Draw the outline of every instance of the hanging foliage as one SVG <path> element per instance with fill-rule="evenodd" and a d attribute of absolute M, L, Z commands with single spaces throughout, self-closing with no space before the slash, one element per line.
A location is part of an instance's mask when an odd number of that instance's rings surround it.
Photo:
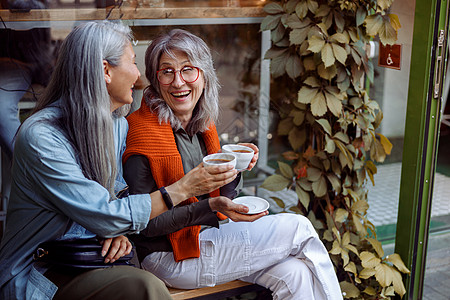
<path fill-rule="evenodd" d="M 367 218 L 368 207 L 366 183 L 370 180 L 374 184 L 374 175 L 377 171 L 375 163 L 382 163 L 390 153 L 392 145 L 386 137 L 376 131 L 383 117 L 377 102 L 370 98 L 364 87 L 365 78 L 372 81 L 374 76 L 374 67 L 366 52 L 366 46 L 370 38 L 377 37 L 384 44 L 393 44 L 397 39 L 397 31 L 400 27 L 398 16 L 387 13 L 393 0 L 360 0 L 356 1 L 340 0 L 287 0 L 271 2 L 265 6 L 266 16 L 261 25 L 261 31 L 270 30 L 272 45 L 264 57 L 271 60 L 270 66 L 274 85 L 285 86 L 288 80 L 291 88 L 282 93 L 278 134 L 285 137 L 292 150 L 283 153 L 284 161 L 278 162 L 278 172 L 265 180 L 262 187 L 272 191 L 280 191 L 287 188 L 295 191 L 298 197 L 298 206 L 292 210 L 307 216 L 316 228 L 330 253 L 337 272 L 344 298 L 373 299 L 389 298 L 397 294 L 402 296 L 406 293 L 401 273 L 410 273 L 397 253 L 386 256 L 376 236 L 375 227 Z M 284 209 L 282 198 L 275 201 Z"/>

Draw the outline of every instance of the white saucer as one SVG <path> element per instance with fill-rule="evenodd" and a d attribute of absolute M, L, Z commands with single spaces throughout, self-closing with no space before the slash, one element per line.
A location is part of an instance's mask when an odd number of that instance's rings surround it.
<path fill-rule="evenodd" d="M 268 202 L 264 199 L 259 197 L 251 196 L 242 196 L 244 197 L 239 197 L 234 199 L 233 202 L 237 203 L 238 204 L 242 204 L 248 207 L 249 208 L 249 212 L 245 214 L 255 214 L 260 213 L 267 210 L 270 206 Z"/>

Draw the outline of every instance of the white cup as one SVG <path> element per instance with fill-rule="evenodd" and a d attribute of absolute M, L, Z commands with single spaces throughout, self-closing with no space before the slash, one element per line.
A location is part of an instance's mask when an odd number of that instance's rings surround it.
<path fill-rule="evenodd" d="M 207 168 L 215 166 L 226 165 L 231 165 L 235 167 L 237 161 L 236 156 L 230 153 L 214 153 L 216 154 L 211 154 L 204 157 L 203 159 L 204 167 Z"/>
<path fill-rule="evenodd" d="M 247 169 L 254 155 L 254 150 L 251 148 L 243 145 L 233 144 L 227 144 L 222 147 L 222 152 L 225 153 L 231 153 L 236 156 L 237 160 L 235 168 L 239 171 L 243 171 L 243 170 Z"/>

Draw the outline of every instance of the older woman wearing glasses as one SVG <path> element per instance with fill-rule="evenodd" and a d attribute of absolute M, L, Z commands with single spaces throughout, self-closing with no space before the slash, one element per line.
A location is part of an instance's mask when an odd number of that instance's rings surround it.
<path fill-rule="evenodd" d="M 127 138 L 127 149 L 124 154 L 124 176 L 130 187 L 130 193 L 147 193 L 159 190 L 169 210 L 150 221 L 146 229 L 139 234 L 129 237 L 134 241 L 142 267 L 162 279 L 168 286 L 187 289 L 216 285 L 237 279 L 259 284 L 271 290 L 275 299 L 342 299 L 338 282 L 327 252 L 308 219 L 300 215 L 286 214 L 266 216 L 267 212 L 247 216 L 248 208 L 234 203 L 229 199 L 237 195 L 241 180 L 237 171 L 228 166 L 206 170 L 201 161 L 205 155 L 219 151 L 220 147 L 218 136 L 214 123 L 218 117 L 218 95 L 219 85 L 208 46 L 198 37 L 183 30 L 175 29 L 154 39 L 148 48 L 145 55 L 146 76 L 150 84 L 145 90 L 141 108 L 128 117 L 130 128 Z M 196 196 L 175 207 L 171 203 L 171 196 L 164 187 L 181 180 L 191 183 L 186 187 Z M 258 148 L 251 144 L 246 144 L 256 151 L 249 168 L 253 169 L 258 157 Z M 219 181 L 226 182 L 233 181 L 217 190 L 212 186 Z"/>

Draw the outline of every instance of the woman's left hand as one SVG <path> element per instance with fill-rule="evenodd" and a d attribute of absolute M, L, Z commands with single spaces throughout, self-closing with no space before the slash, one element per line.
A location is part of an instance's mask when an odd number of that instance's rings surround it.
<path fill-rule="evenodd" d="M 103 245 L 102 250 L 102 256 L 105 256 L 107 252 L 109 254 L 105 258 L 104 262 L 107 263 L 111 262 L 112 263 L 123 256 L 129 254 L 132 249 L 132 245 L 128 238 L 122 235 L 114 238 L 107 238 L 99 242 Z"/>
<path fill-rule="evenodd" d="M 259 157 L 259 148 L 255 145 L 251 143 L 239 143 L 239 145 L 241 145 L 249 147 L 253 149 L 254 151 L 254 155 L 247 169 L 249 171 L 251 171 L 256 164 Z"/>

